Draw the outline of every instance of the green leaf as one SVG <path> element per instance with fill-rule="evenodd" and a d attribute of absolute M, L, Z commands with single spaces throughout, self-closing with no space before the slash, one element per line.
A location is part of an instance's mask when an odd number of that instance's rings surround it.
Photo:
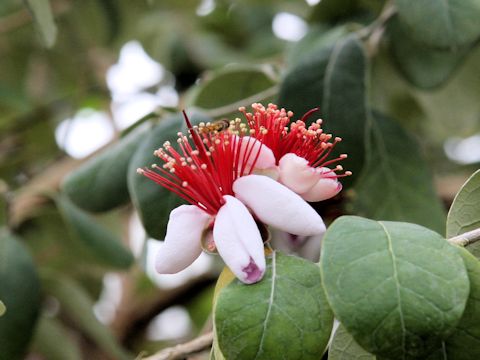
<path fill-rule="evenodd" d="M 475 229 L 480 228 L 480 170 L 478 170 L 470 176 L 456 195 L 449 211 L 447 218 L 447 237 L 450 238 Z"/>
<path fill-rule="evenodd" d="M 0 297 L 8 310 L 4 313 L 0 320 L 0 360 L 15 360 L 23 359 L 26 352 L 35 327 L 41 303 L 40 285 L 36 269 L 32 259 L 29 253 L 19 239 L 8 233 L 6 229 L 0 227 Z"/>
<path fill-rule="evenodd" d="M 50 48 L 54 45 L 56 40 L 57 34 L 57 28 L 55 24 L 49 0 L 26 0 L 26 3 L 32 14 L 35 23 L 38 29 L 42 36 L 46 46 Z"/>
<path fill-rule="evenodd" d="M 266 70 L 256 66 L 257 67 L 227 67 L 213 74 L 202 83 L 198 87 L 194 98 L 192 102 L 194 106 L 206 109 L 213 109 L 240 101 L 257 94 L 275 85 L 273 78 Z M 265 99 L 258 98 L 249 102 L 251 103 L 260 101 Z M 242 106 L 247 106 L 251 104 L 242 104 Z"/>
<path fill-rule="evenodd" d="M 438 232 L 443 233 L 445 218 L 443 207 L 434 190 L 430 174 L 416 142 L 404 129 L 391 119 L 381 114 L 374 112 L 371 130 L 370 143 L 367 149 L 367 164 L 355 188 L 356 194 L 354 205 L 357 214 L 378 220 L 389 220 L 413 222 L 430 228 Z"/>
<path fill-rule="evenodd" d="M 323 282 L 329 302 L 336 316 L 347 330 L 364 349 L 376 355 L 394 359 L 421 358 L 437 348 L 459 322 L 464 310 L 469 291 L 469 282 L 465 266 L 457 250 L 435 232 L 414 224 L 390 222 L 380 222 L 352 216 L 343 216 L 335 221 L 328 229 L 323 242 L 320 264 Z"/>
<path fill-rule="evenodd" d="M 404 23 L 411 32 L 413 38 L 430 45 L 445 48 L 453 48 L 474 42 L 480 35 L 480 23 L 478 20 L 480 16 L 480 3 L 476 0 L 450 0 L 446 1 L 428 0 L 423 1 L 405 0 L 395 0 L 400 20 Z"/>
<path fill-rule="evenodd" d="M 389 32 L 391 36 L 390 45 L 394 60 L 400 71 L 409 82 L 422 89 L 432 89 L 441 85 L 448 81 L 455 71 L 464 61 L 467 55 L 470 51 L 471 46 L 465 46 L 460 48 L 448 49 L 440 49 L 429 47 L 411 38 L 402 25 L 395 21 L 391 21 L 388 25 Z"/>
<path fill-rule="evenodd" d="M 55 199 L 57 206 L 66 224 L 69 226 L 71 234 L 84 251 L 86 256 L 93 257 L 98 263 L 115 268 L 125 269 L 131 266 L 134 260 L 132 253 L 123 246 L 120 239 L 111 232 L 96 221 L 89 215 L 77 207 L 64 196 L 57 196 Z"/>
<path fill-rule="evenodd" d="M 221 291 L 216 302 L 214 312 L 214 319 L 219 348 L 226 359 L 270 359 L 283 358 L 320 359 L 325 350 L 332 329 L 333 315 L 325 298 L 317 265 L 300 258 L 274 252 L 268 261 L 267 270 L 263 280 L 253 285 L 245 285 L 236 279 Z"/>
<path fill-rule="evenodd" d="M 94 157 L 72 172 L 66 177 L 62 185 L 62 189 L 75 204 L 85 210 L 95 212 L 107 211 L 124 204 L 129 200 L 127 181 L 128 165 L 135 151 L 142 141 L 147 135 L 150 128 L 142 126 L 129 133 L 117 143 L 105 150 L 100 154 Z"/>
<path fill-rule="evenodd" d="M 36 330 L 35 338 L 33 347 L 35 351 L 41 354 L 45 359 L 52 360 L 81 360 L 82 356 L 78 346 L 74 342 L 68 335 L 68 330 L 59 320 L 45 316 L 42 316 Z"/>
<path fill-rule="evenodd" d="M 0 299 L 0 316 L 4 315 L 6 311 L 6 308 L 3 302 Z"/>
<path fill-rule="evenodd" d="M 361 346 L 356 343 L 354 338 L 348 333 L 344 326 L 340 324 L 334 335 L 328 351 L 328 360 L 374 360 L 377 358 L 372 354 L 371 354 L 364 350 Z"/>
<path fill-rule="evenodd" d="M 324 27 L 314 27 L 300 40 L 292 45 L 287 54 L 287 62 L 290 67 L 296 66 L 303 61 L 303 59 L 310 56 L 320 49 L 332 46 L 335 42 L 348 35 L 351 30 L 348 25 L 341 25 L 329 29 Z"/>
<path fill-rule="evenodd" d="M 477 170 L 464 184 L 457 194 L 450 208 L 447 218 L 447 238 L 453 237 L 475 229 L 480 228 L 480 170 Z M 480 258 L 480 241 L 466 246 L 466 249 L 470 251 L 477 259 Z"/>
<path fill-rule="evenodd" d="M 78 285 L 74 280 L 60 276 L 56 273 L 45 273 L 43 281 L 48 292 L 60 302 L 62 311 L 70 320 L 96 344 L 113 358 L 120 360 L 127 360 L 132 358 L 120 346 L 108 328 L 97 319 L 92 310 L 94 303 L 90 297 L 81 286 Z"/>
<path fill-rule="evenodd" d="M 445 341 L 442 347 L 434 357 L 429 357 L 428 360 L 440 359 L 473 360 L 480 359 L 480 266 L 480 262 L 465 249 L 459 248 L 460 254 L 464 261 L 468 274 L 470 282 L 470 292 L 466 307 L 462 317 L 451 336 Z"/>
<path fill-rule="evenodd" d="M 341 163 L 347 169 L 353 171 L 354 175 L 358 175 L 363 166 L 364 156 L 365 135 L 368 115 L 366 86 L 367 82 L 367 60 L 362 44 L 356 36 L 352 35 L 337 41 L 334 47 L 321 47 L 313 51 L 289 72 L 282 83 L 279 96 L 279 105 L 295 112 L 295 116 L 299 118 L 310 109 L 320 106 L 320 116 L 324 119 L 323 127 L 325 131 L 343 139 L 336 147 L 335 154 L 342 153 L 348 153 L 349 157 Z"/>
<path fill-rule="evenodd" d="M 162 146 L 165 141 L 175 142 L 177 138 L 177 134 L 180 130 L 185 133 L 186 127 L 182 116 L 179 114 L 163 119 L 150 133 L 144 140 L 137 149 L 130 162 L 128 170 L 128 185 L 130 196 L 135 207 L 139 214 L 146 231 L 152 237 L 158 239 L 163 239 L 171 210 L 180 205 L 182 201 L 180 197 L 136 172 L 137 168 L 147 167 L 154 163 L 158 163 L 162 161 L 154 156 L 153 152 L 157 149 Z M 190 112 L 189 110 L 188 115 L 192 123 L 205 122 L 212 120 L 198 112 Z"/>

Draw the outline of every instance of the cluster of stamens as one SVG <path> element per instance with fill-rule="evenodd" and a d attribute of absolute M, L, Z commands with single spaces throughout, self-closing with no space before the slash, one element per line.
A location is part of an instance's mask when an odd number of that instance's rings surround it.
<path fill-rule="evenodd" d="M 169 141 L 165 142 L 161 148 L 155 150 L 154 155 L 163 161 L 163 165 L 152 164 L 151 169 L 145 168 L 136 171 L 180 196 L 191 204 L 196 205 L 212 215 L 216 214 L 224 202 L 223 195 L 233 195 L 233 182 L 239 177 L 250 174 L 259 155 L 261 149 L 255 149 L 252 141 L 241 142 L 241 135 L 250 134 L 250 129 L 238 119 L 229 122 L 228 126 L 215 123 L 202 123 L 193 127 L 184 113 L 189 132 L 189 136 L 178 132 L 177 147 L 173 147 Z"/>
<path fill-rule="evenodd" d="M 339 137 L 333 137 L 331 134 L 325 133 L 321 127 L 322 123 L 321 118 L 307 126 L 306 121 L 311 115 L 320 109 L 316 108 L 309 111 L 299 120 L 292 122 L 293 113 L 284 109 L 280 109 L 274 104 L 268 104 L 266 109 L 262 104 L 256 103 L 252 105 L 253 113 L 247 112 L 244 106 L 238 109 L 243 113 L 251 130 L 255 130 L 252 135 L 273 151 L 277 163 L 286 153 L 293 153 L 307 160 L 310 166 L 315 168 L 320 167 L 328 167 L 346 158 L 348 154 L 341 154 L 336 158 L 332 159 L 328 159 L 332 151 L 337 144 L 343 140 Z M 333 177 L 337 178 L 351 175 L 351 171 L 346 171 L 341 174 L 335 174 L 331 172 L 342 172 L 344 168 L 340 165 L 336 165 L 326 177 Z"/>

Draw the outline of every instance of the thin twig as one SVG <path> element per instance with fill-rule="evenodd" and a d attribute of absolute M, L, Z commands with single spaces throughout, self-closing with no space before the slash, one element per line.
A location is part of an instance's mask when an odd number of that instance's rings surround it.
<path fill-rule="evenodd" d="M 476 243 L 474 242 L 480 241 L 480 228 L 476 229 L 448 239 L 448 242 L 452 244 L 462 246 L 464 247 L 471 244 Z"/>
<path fill-rule="evenodd" d="M 358 37 L 365 39 L 365 44 L 367 53 L 371 58 L 376 54 L 379 45 L 385 30 L 386 23 L 397 13 L 397 9 L 394 4 L 392 0 L 391 0 L 386 3 L 377 19 L 373 23 L 366 27 L 362 29 L 358 32 Z"/>
<path fill-rule="evenodd" d="M 200 352 L 212 346 L 213 338 L 213 331 L 208 333 L 200 336 L 186 343 L 180 344 L 170 348 L 166 348 L 155 354 L 151 356 L 143 358 L 143 360 L 169 360 L 182 359 L 192 354 Z"/>

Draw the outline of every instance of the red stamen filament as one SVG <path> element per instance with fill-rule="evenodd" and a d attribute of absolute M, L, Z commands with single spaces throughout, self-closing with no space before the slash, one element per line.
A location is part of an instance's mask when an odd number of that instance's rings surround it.
<path fill-rule="evenodd" d="M 333 135 L 324 133 L 321 127 L 322 123 L 320 118 L 308 126 L 304 123 L 311 115 L 319 110 L 319 108 L 312 109 L 303 115 L 302 119 L 291 123 L 293 112 L 288 112 L 284 109 L 279 109 L 275 104 L 269 104 L 267 108 L 260 104 L 252 104 L 253 113 L 246 112 L 244 107 L 238 109 L 243 113 L 252 132 L 252 135 L 272 150 L 275 156 L 277 163 L 286 153 L 293 153 L 300 157 L 305 158 L 311 167 L 327 167 L 340 161 L 348 157 L 346 154 L 342 154 L 336 158 L 327 160 L 334 148 L 343 139 L 336 137 L 331 141 Z M 343 177 L 352 175 L 350 171 L 346 171 L 344 174 L 326 175 L 326 177 Z"/>
<path fill-rule="evenodd" d="M 247 141 L 245 147 L 239 137 L 245 133 L 246 129 L 237 131 L 234 123 L 230 128 L 219 131 L 209 131 L 204 124 L 199 127 L 193 127 L 185 113 L 184 114 L 190 136 L 188 137 L 179 132 L 177 141 L 178 150 L 172 147 L 170 143 L 166 142 L 161 149 L 156 150 L 154 154 L 164 162 L 163 166 L 153 165 L 151 169 L 138 169 L 138 172 L 181 197 L 188 202 L 199 207 L 210 214 L 215 215 L 224 203 L 223 195 L 233 195 L 233 184 L 235 180 L 250 173 L 260 155 L 260 149 L 256 150 L 252 141 Z"/>

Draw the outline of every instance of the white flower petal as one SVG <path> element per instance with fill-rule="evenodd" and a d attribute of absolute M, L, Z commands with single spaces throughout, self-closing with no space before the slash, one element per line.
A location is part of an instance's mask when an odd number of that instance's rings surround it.
<path fill-rule="evenodd" d="M 258 219 L 281 230 L 297 235 L 314 235 L 324 233 L 326 229 L 322 219 L 309 204 L 304 201 L 301 197 L 283 185 L 265 176 L 257 175 L 251 175 L 238 178 L 233 185 L 233 189 L 236 197 L 253 210 Z"/>
<path fill-rule="evenodd" d="M 279 166 L 280 174 L 279 181 L 286 186 L 298 194 L 306 192 L 318 182 L 320 174 L 315 171 L 317 169 L 310 167 L 307 160 L 292 153 L 288 153 L 281 158 L 279 162 Z"/>
<path fill-rule="evenodd" d="M 325 167 L 317 169 L 317 173 L 318 173 L 320 177 L 317 183 L 313 186 L 307 191 L 300 194 L 306 201 L 314 202 L 321 201 L 328 199 L 334 196 L 340 192 L 342 188 L 342 186 L 338 179 L 334 177 L 335 173 L 330 169 Z"/>
<path fill-rule="evenodd" d="M 192 263 L 202 253 L 201 244 L 201 238 L 203 230 L 208 226 L 211 216 L 196 206 L 192 205 L 181 205 L 171 212 L 167 227 L 167 231 L 164 243 L 157 254 L 155 263 L 155 267 L 158 273 L 165 274 L 169 274 L 176 273 L 184 269 Z"/>
<path fill-rule="evenodd" d="M 218 252 L 224 260 L 226 264 L 237 277 L 241 281 L 248 284 L 257 282 L 262 279 L 266 266 L 263 242 L 257 226 L 252 216 L 244 205 L 239 200 L 232 196 L 227 195 L 223 198 L 227 201 L 220 209 L 216 217 L 213 230 L 214 239 Z"/>
<path fill-rule="evenodd" d="M 241 142 L 240 153 L 240 162 L 244 162 L 243 161 L 244 156 L 249 156 L 247 163 L 250 167 L 257 157 L 257 160 L 255 164 L 255 168 L 260 169 L 266 169 L 277 166 L 276 165 L 275 157 L 271 149 L 264 145 L 258 140 L 254 138 L 247 136 L 242 136 L 239 141 Z"/>

